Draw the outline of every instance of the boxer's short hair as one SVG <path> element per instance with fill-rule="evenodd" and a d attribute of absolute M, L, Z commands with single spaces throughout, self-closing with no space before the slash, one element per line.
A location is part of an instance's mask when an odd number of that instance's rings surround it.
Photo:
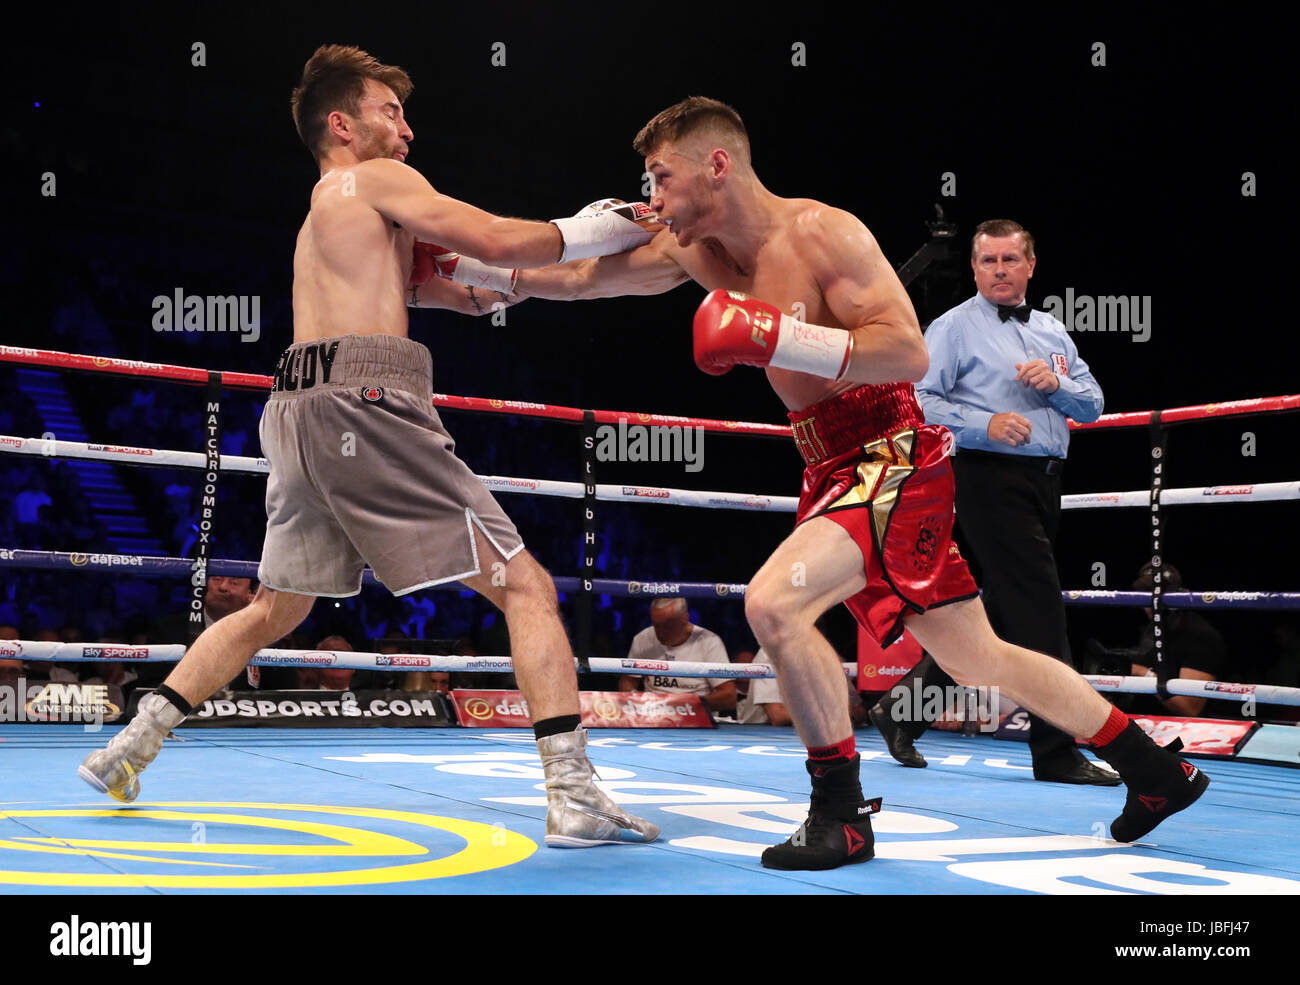
<path fill-rule="evenodd" d="M 340 109 L 355 117 L 360 115 L 360 101 L 364 94 L 366 79 L 373 79 L 388 86 L 401 102 L 405 102 L 413 89 L 413 83 L 405 71 L 398 67 L 383 64 L 363 50 L 353 46 L 323 45 L 315 51 L 304 67 L 301 81 L 291 95 L 291 110 L 300 138 L 317 159 L 321 158 L 329 113 Z"/>
<path fill-rule="evenodd" d="M 1015 221 L 1006 219 L 994 219 L 980 223 L 976 228 L 971 241 L 971 255 L 973 260 L 977 256 L 976 247 L 978 238 L 983 235 L 993 238 L 1000 238 L 1020 234 L 1024 245 L 1026 259 L 1030 260 L 1034 259 L 1034 240 L 1032 236 L 1025 228 Z"/>
<path fill-rule="evenodd" d="M 650 156 L 665 144 L 674 144 L 694 133 L 709 130 L 733 137 L 742 150 L 745 161 L 750 160 L 750 148 L 746 128 L 738 112 L 727 104 L 703 96 L 692 96 L 660 112 L 643 127 L 634 140 L 633 147 L 643 157 Z"/>

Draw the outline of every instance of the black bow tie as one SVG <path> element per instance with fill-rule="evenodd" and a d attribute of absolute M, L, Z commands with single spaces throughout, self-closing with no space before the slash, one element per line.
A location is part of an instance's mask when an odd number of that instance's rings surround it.
<path fill-rule="evenodd" d="M 1022 323 L 1027 323 L 1030 317 L 1031 310 L 1027 303 L 1018 306 L 1004 305 L 998 305 L 998 316 L 1002 322 L 1006 322 L 1009 318 L 1014 317 Z"/>

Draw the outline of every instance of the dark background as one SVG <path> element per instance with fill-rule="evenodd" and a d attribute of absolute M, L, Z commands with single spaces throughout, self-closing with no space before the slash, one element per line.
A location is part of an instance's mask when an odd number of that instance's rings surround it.
<path fill-rule="evenodd" d="M 617 11 L 582 5 L 266 5 L 58 16 L 16 27 L 18 58 L 0 136 L 17 178 L 5 183 L 11 227 L 0 273 L 10 306 L 5 343 L 266 373 L 291 339 L 291 250 L 318 172 L 292 127 L 288 95 L 319 43 L 355 44 L 411 73 L 416 86 L 405 111 L 416 136 L 410 161 L 441 191 L 499 213 L 548 219 L 605 196 L 640 199 L 642 163 L 631 138 L 653 113 L 687 95 L 704 94 L 732 103 L 748 123 L 757 173 L 777 195 L 817 198 L 859 215 L 896 267 L 924 243 L 938 201 L 963 237 L 954 263 L 930 271 L 910 289 L 923 324 L 974 292 L 963 245 L 983 218 L 1014 217 L 1035 233 L 1039 262 L 1029 301 L 1066 293 L 1152 297 L 1153 337 L 1140 345 L 1124 334 L 1075 334 L 1075 341 L 1105 391 L 1107 411 L 1151 409 L 1296 392 L 1290 304 L 1293 258 L 1291 166 L 1280 145 L 1294 87 L 1282 29 L 1255 13 L 1213 20 L 1176 12 L 1025 13 L 1005 7 L 867 9 L 805 2 L 776 14 L 723 5 L 648 5 Z M 781 423 L 784 409 L 753 369 L 708 378 L 693 367 L 688 324 L 703 291 L 689 284 L 663 297 L 566 304 L 532 301 L 509 310 L 505 328 L 445 312 L 413 312 L 410 335 L 432 349 L 438 391 L 573 405 Z M 605 573 L 644 580 L 746 581 L 790 526 L 790 516 L 601 505 Z M 1295 504 L 1171 508 L 1166 551 L 1193 589 L 1297 589 Z M 1169 442 L 1170 486 L 1296 480 L 1295 415 L 1175 427 Z M 578 432 L 568 425 L 445 414 L 464 458 L 477 472 L 577 479 Z M 703 473 L 630 463 L 601 474 L 602 480 L 795 495 L 800 463 L 788 443 L 708 436 Z M 1143 510 L 1067 512 L 1057 552 L 1065 587 L 1093 587 L 1093 564 L 1105 564 L 1108 588 L 1126 588 L 1148 551 Z M 132 401 L 136 385 L 74 376 L 89 439 L 197 450 L 200 434 L 180 418 L 197 410 L 199 391 L 174 387 L 145 430 L 110 430 L 102 408 Z M 150 299 L 179 287 L 192 294 L 259 294 L 263 337 L 250 345 L 234 335 L 160 335 L 149 329 Z M 1064 484 L 1068 493 L 1143 488 L 1148 480 L 1144 433 L 1075 434 Z M 577 572 L 580 510 L 574 501 L 502 498 L 541 561 L 558 575 Z M 263 521 L 260 480 L 228 480 L 216 555 L 257 558 Z M 1242 679 L 1259 679 L 1276 656 L 1278 616 L 1237 612 L 1216 615 Z M 1141 618 L 1131 611 L 1071 609 L 1072 634 L 1122 642 Z M 752 645 L 735 604 L 700 604 L 698 621 L 721 630 L 732 652 Z M 230 431 L 243 433 L 242 453 L 255 456 L 258 397 L 233 395 Z M 645 622 L 644 602 L 614 602 L 613 644 Z M 956 173 L 957 196 L 940 199 L 942 173 Z M 57 174 L 57 197 L 38 194 L 43 172 Z M 1257 175 L 1258 196 L 1242 197 L 1245 171 Z M 847 647 L 851 628 L 840 616 L 831 632 Z M 506 43 L 506 67 L 490 63 L 495 41 Z M 1106 67 L 1091 66 L 1093 43 L 1105 43 Z M 793 43 L 806 44 L 806 67 L 791 65 Z M 1242 456 L 1244 431 L 1256 434 L 1257 455 Z M 0 387 L 14 392 L 13 368 L 0 365 Z M 191 65 L 193 43 L 205 44 L 206 67 Z"/>

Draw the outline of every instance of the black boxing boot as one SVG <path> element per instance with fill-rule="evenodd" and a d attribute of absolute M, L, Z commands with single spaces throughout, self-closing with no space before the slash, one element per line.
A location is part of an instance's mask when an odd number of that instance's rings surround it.
<path fill-rule="evenodd" d="M 912 736 L 908 734 L 903 725 L 891 719 L 888 712 L 878 704 L 870 709 L 868 714 L 870 720 L 882 736 L 892 757 L 903 766 L 914 768 L 925 768 L 928 764 L 922 754 L 914 748 Z"/>
<path fill-rule="evenodd" d="M 1200 769 L 1175 754 L 1182 749 L 1181 739 L 1176 739 L 1165 747 L 1159 746 L 1130 720 L 1117 737 L 1104 745 L 1094 746 L 1094 751 L 1116 769 L 1129 789 L 1123 812 L 1111 823 L 1111 838 L 1121 842 L 1132 842 L 1145 835 L 1170 816 L 1190 806 L 1205 792 L 1210 780 Z"/>
<path fill-rule="evenodd" d="M 860 757 L 855 754 L 849 761 L 830 766 L 809 760 L 805 765 L 813 781 L 809 814 L 798 830 L 785 843 L 765 849 L 760 861 L 764 867 L 785 870 L 824 870 L 867 861 L 874 857 L 874 838 L 870 817 L 881 810 L 881 798 L 863 800 L 859 779 Z"/>

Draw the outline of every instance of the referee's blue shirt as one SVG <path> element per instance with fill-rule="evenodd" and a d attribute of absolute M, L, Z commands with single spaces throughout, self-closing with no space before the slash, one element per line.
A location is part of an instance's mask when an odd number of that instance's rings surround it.
<path fill-rule="evenodd" d="M 1001 322 L 997 305 L 978 294 L 933 320 L 924 336 L 930 359 L 929 371 L 915 387 L 927 424 L 947 426 L 953 433 L 957 448 L 1018 455 L 1066 457 L 1069 443 L 1068 416 L 1083 424 L 1097 419 L 1103 411 L 1103 394 L 1062 323 L 1043 311 L 1034 310 L 1025 324 L 1013 317 Z M 997 413 L 1016 412 L 1032 424 L 1029 443 L 1014 447 L 988 438 L 989 421 Z M 1035 359 L 1043 359 L 1060 380 L 1060 387 L 1050 395 L 1016 381 L 1016 365 Z"/>

